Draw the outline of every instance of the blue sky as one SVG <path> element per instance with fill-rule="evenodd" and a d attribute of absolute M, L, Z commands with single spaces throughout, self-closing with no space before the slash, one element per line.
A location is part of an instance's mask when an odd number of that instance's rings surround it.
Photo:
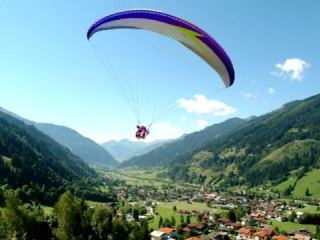
<path fill-rule="evenodd" d="M 279 0 L 259 1 L 252 0 L 236 1 L 194 0 L 166 1 L 139 0 L 69 1 L 20 1 L 0 0 L 0 27 L 1 31 L 0 46 L 0 106 L 31 120 L 52 123 L 70 127 L 98 142 L 111 139 L 133 138 L 137 119 L 124 98 L 122 84 L 133 87 L 126 97 L 140 97 L 140 116 L 143 123 L 149 124 L 155 106 L 167 107 L 173 110 L 155 123 L 152 127 L 149 140 L 173 137 L 199 130 L 204 127 L 232 117 L 246 117 L 262 114 L 271 111 L 287 102 L 308 97 L 319 93 L 320 53 L 319 43 L 320 39 L 319 21 L 320 2 L 316 0 L 305 1 Z M 225 49 L 233 61 L 236 77 L 234 85 L 228 89 L 219 92 L 223 85 L 217 74 L 200 59 L 175 41 L 154 33 L 129 30 L 106 32 L 94 38 L 91 45 L 86 39 L 86 32 L 89 26 L 98 19 L 113 12 L 130 8 L 151 8 L 179 16 L 196 24 L 212 35 Z M 100 60 L 98 54 L 109 61 L 119 78 L 115 81 Z M 177 104 L 178 99 L 184 99 L 184 108 Z M 216 112 L 217 105 L 222 112 Z M 135 88 L 141 93 L 136 94 Z"/>

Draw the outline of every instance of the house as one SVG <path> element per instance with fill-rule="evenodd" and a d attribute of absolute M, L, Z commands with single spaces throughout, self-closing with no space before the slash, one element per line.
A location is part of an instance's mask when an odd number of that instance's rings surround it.
<path fill-rule="evenodd" d="M 300 211 L 299 211 L 297 212 L 296 213 L 298 220 L 304 213 Z"/>
<path fill-rule="evenodd" d="M 191 228 L 187 227 L 183 227 L 185 228 L 182 228 L 183 233 L 186 234 L 190 234 L 191 230 Z"/>
<path fill-rule="evenodd" d="M 165 227 L 163 228 L 158 229 L 160 230 L 156 230 L 150 233 L 151 239 L 152 240 L 167 240 L 174 239 L 170 237 L 176 233 L 176 230 L 173 228 Z"/>
<path fill-rule="evenodd" d="M 244 228 L 240 228 L 238 232 L 238 235 L 236 237 L 237 240 L 243 240 L 252 239 L 252 236 L 253 232 L 252 228 L 246 227 L 242 227 Z"/>
<path fill-rule="evenodd" d="M 237 223 L 232 223 L 231 225 L 231 229 L 236 230 L 240 229 L 241 227 L 241 223 L 239 222 L 235 222 Z"/>
<path fill-rule="evenodd" d="M 150 233 L 151 240 L 162 240 L 163 238 L 164 233 L 160 231 L 156 230 Z"/>
<path fill-rule="evenodd" d="M 259 240 L 261 240 L 268 239 L 274 235 L 275 235 L 275 231 L 270 227 L 266 228 L 260 230 L 253 234 L 254 237 L 258 237 Z"/>
<path fill-rule="evenodd" d="M 309 236 L 298 233 L 296 233 L 293 237 L 292 239 L 295 240 L 311 240 L 311 237 Z"/>
<path fill-rule="evenodd" d="M 164 228 L 160 228 L 159 231 L 164 233 L 166 236 L 170 236 L 172 234 L 176 231 L 174 228 L 166 227 L 162 227 Z"/>
<path fill-rule="evenodd" d="M 225 218 L 219 219 L 219 222 L 224 223 L 222 224 L 226 224 L 231 223 L 231 220 L 229 218 L 223 217 Z"/>
<path fill-rule="evenodd" d="M 295 240 L 311 240 L 312 238 L 310 236 L 299 233 L 296 233 L 293 237 L 292 239 Z"/>
<path fill-rule="evenodd" d="M 290 239 L 286 236 L 282 235 L 277 235 L 275 236 L 274 237 L 273 235 L 272 240 L 288 240 Z"/>

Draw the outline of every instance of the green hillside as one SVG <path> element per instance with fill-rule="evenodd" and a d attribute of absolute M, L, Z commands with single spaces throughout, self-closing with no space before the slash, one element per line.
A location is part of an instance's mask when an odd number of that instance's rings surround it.
<path fill-rule="evenodd" d="M 318 198 L 320 197 L 320 169 L 313 169 L 313 170 L 307 173 L 307 174 L 297 181 L 296 185 L 292 193 L 294 196 L 301 197 L 306 197 L 305 192 L 306 194 L 306 189 L 308 188 L 311 197 Z"/>
<path fill-rule="evenodd" d="M 0 185 L 3 190 L 14 189 L 19 198 L 25 201 L 35 200 L 45 204 L 53 204 L 61 193 L 68 191 L 74 192 L 76 195 L 88 198 L 93 198 L 97 199 L 101 198 L 108 199 L 108 196 L 95 190 L 96 180 L 96 172 L 66 148 L 62 146 L 46 135 L 36 129 L 36 128 L 10 116 L 0 111 Z"/>
<path fill-rule="evenodd" d="M 172 180 L 189 182 L 208 185 L 214 185 L 222 188 L 242 185 L 250 187 L 266 184 L 281 184 L 277 188 L 284 189 L 313 169 L 320 165 L 320 94 L 307 99 L 291 102 L 276 110 L 264 115 L 247 120 L 238 120 L 231 126 L 229 121 L 214 125 L 200 132 L 188 135 L 174 143 L 168 144 L 146 155 L 129 160 L 123 166 L 151 167 L 156 165 L 167 167 L 168 175 Z M 206 140 L 195 145 L 194 142 L 197 138 L 197 133 L 206 136 Z M 186 141 L 185 139 L 193 139 L 194 141 Z M 222 131 L 223 127 L 227 129 Z"/>

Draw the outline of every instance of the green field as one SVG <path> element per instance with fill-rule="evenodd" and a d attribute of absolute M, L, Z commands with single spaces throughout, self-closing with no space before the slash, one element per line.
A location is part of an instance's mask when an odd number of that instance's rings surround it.
<path fill-rule="evenodd" d="M 167 217 L 170 221 L 171 219 L 171 217 L 174 216 L 176 221 L 176 226 L 180 224 L 180 218 L 181 214 L 177 212 L 174 212 L 172 206 L 171 208 L 168 206 L 164 204 L 161 204 L 157 206 L 155 210 L 155 213 L 158 213 L 158 215 L 156 215 L 154 219 L 149 222 L 149 228 L 152 229 L 158 229 L 158 226 L 160 217 L 161 215 L 164 221 Z M 190 218 L 191 222 L 195 222 L 197 221 L 196 217 L 192 217 Z M 184 217 L 186 221 L 186 216 L 184 216 Z"/>
<path fill-rule="evenodd" d="M 297 178 L 292 176 L 289 179 L 281 183 L 274 188 L 280 192 L 283 192 L 291 186 L 294 186 L 294 184 Z"/>
<path fill-rule="evenodd" d="M 297 181 L 297 177 L 294 174 L 285 181 L 277 185 L 277 186 L 274 188 L 280 192 L 283 192 L 284 190 L 289 188 L 289 186 L 295 186 L 294 191 L 293 189 L 292 194 L 294 197 L 305 198 L 306 196 L 305 194 L 308 187 L 310 195 L 309 197 L 315 198 L 319 198 L 320 196 L 320 169 L 313 169 L 304 176 Z M 295 184 L 296 181 L 296 186 Z"/>
<path fill-rule="evenodd" d="M 298 230 L 302 228 L 306 228 L 310 230 L 314 235 L 316 231 L 316 225 L 304 224 L 289 222 L 280 222 L 276 220 L 272 220 L 272 224 L 274 227 L 278 227 L 280 231 L 294 231 Z"/>
<path fill-rule="evenodd" d="M 305 176 L 300 179 L 299 179 L 293 192 L 293 195 L 299 197 L 305 197 L 306 188 L 308 188 L 311 195 L 311 197 L 316 198 L 320 197 L 320 169 L 313 169 L 313 170 L 307 173 L 306 176 Z"/>
<path fill-rule="evenodd" d="M 295 213 L 296 212 L 300 211 L 306 213 L 310 213 L 314 214 L 316 213 L 320 214 L 320 210 L 317 210 L 317 206 L 307 206 L 303 208 L 299 208 L 295 209 Z"/>
<path fill-rule="evenodd" d="M 159 177 L 156 175 L 163 173 L 164 170 L 161 168 L 155 168 L 157 169 L 147 170 L 134 169 L 115 171 L 106 171 L 104 172 L 105 176 L 106 176 L 113 179 L 123 180 L 127 183 L 126 184 L 138 186 L 152 186 L 161 188 L 162 186 L 170 184 L 174 184 L 177 188 L 188 187 L 194 188 L 198 188 L 199 186 L 193 184 L 185 183 L 176 183 L 172 182 L 169 178 Z"/>
<path fill-rule="evenodd" d="M 213 208 L 209 208 L 205 203 L 198 203 L 194 202 L 190 204 L 186 202 L 167 202 L 165 203 L 159 203 L 159 204 L 156 208 L 155 212 L 159 213 L 158 214 L 154 219 L 149 222 L 149 228 L 157 229 L 160 217 L 161 215 L 164 220 L 166 218 L 171 219 L 171 216 L 174 216 L 176 220 L 176 225 L 180 224 L 180 215 L 179 210 L 187 210 L 191 212 L 192 210 L 199 211 L 209 211 L 211 214 L 219 212 L 222 212 L 222 210 Z M 197 218 L 192 216 L 191 221 L 192 222 L 197 222 Z M 177 206 L 177 212 L 173 212 L 173 206 Z M 186 220 L 186 215 L 185 218 Z"/>
<path fill-rule="evenodd" d="M 178 210 L 184 210 L 193 211 L 191 210 L 200 211 L 209 211 L 211 214 L 216 213 L 220 211 L 221 213 L 221 210 L 214 208 L 212 208 L 208 207 L 206 203 L 203 203 L 193 202 L 190 204 L 186 202 L 167 202 L 169 203 L 164 203 L 160 205 L 163 206 L 163 207 L 171 209 L 174 207 L 172 206 L 176 206 Z"/>

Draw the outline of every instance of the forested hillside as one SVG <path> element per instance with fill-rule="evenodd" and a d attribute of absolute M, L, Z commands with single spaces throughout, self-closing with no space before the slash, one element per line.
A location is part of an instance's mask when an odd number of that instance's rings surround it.
<path fill-rule="evenodd" d="M 95 181 L 96 173 L 86 164 L 80 159 L 74 155 L 66 148 L 62 146 L 46 135 L 39 131 L 33 126 L 29 125 L 0 111 L 0 176 L 1 174 L 0 184 L 3 190 L 10 189 L 14 189 L 20 198 L 26 201 L 35 200 L 47 204 L 51 204 L 57 201 L 59 195 L 67 190 L 75 193 L 79 196 L 85 196 L 89 198 L 108 198 L 95 190 Z"/>
<path fill-rule="evenodd" d="M 222 137 L 217 141 L 211 142 L 202 147 L 199 151 L 184 156 L 171 163 L 173 167 L 169 168 L 169 175 L 174 179 L 212 183 L 222 186 L 244 185 L 254 186 L 272 181 L 280 182 L 286 179 L 293 173 L 297 174 L 301 177 L 312 168 L 318 167 L 320 163 L 320 94 L 302 101 L 296 101 L 285 105 L 281 108 L 268 114 L 250 120 L 249 125 L 242 128 L 231 133 L 227 136 Z"/>

